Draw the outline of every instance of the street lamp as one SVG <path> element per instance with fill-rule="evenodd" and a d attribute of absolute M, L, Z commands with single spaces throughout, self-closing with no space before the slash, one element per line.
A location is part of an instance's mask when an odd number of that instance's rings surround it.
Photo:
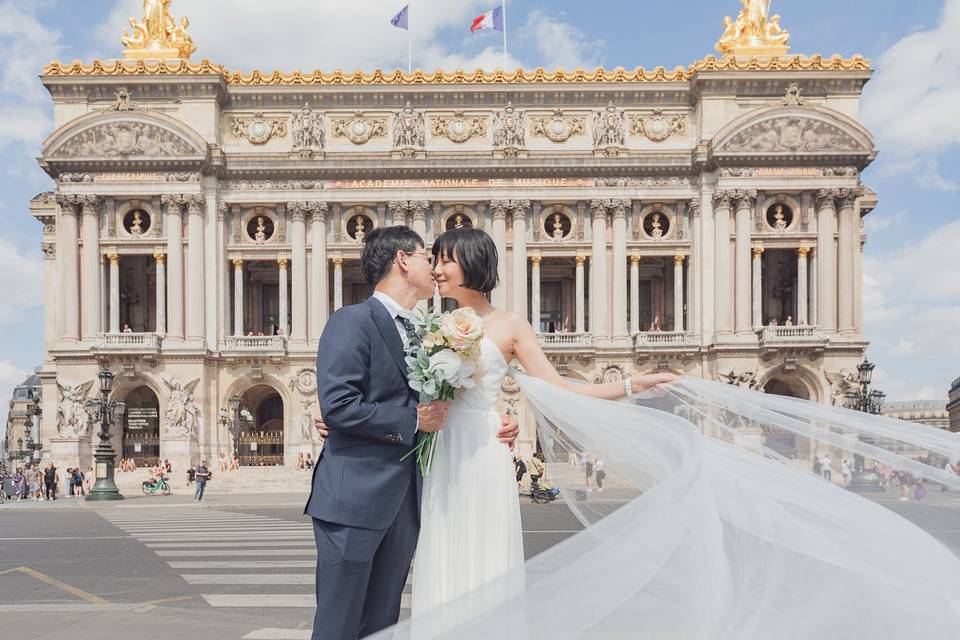
<path fill-rule="evenodd" d="M 116 454 L 111 443 L 111 427 L 123 419 L 126 409 L 126 402 L 109 399 L 114 376 L 110 370 L 105 367 L 98 372 L 100 387 L 99 399 L 87 400 L 86 409 L 91 422 L 100 424 L 99 441 L 95 454 L 96 466 L 96 481 L 86 499 L 92 501 L 118 500 L 123 499 L 114 481 L 114 468 Z"/>
<path fill-rule="evenodd" d="M 235 394 L 228 399 L 230 423 L 228 428 L 233 442 L 234 456 L 239 459 L 239 444 L 238 440 L 240 429 L 240 410 L 241 400 L 239 396 Z"/>
<path fill-rule="evenodd" d="M 32 449 L 32 459 L 34 464 L 39 464 L 41 455 L 40 451 L 42 447 L 40 428 L 40 422 L 42 414 L 42 409 L 40 404 L 38 395 L 30 388 L 28 392 L 29 403 L 26 409 L 26 419 L 25 432 L 28 449 Z M 33 438 L 30 437 L 31 427 L 35 430 L 33 434 Z"/>
<path fill-rule="evenodd" d="M 874 415 L 881 414 L 885 397 L 884 393 L 876 389 L 870 390 L 875 364 L 866 359 L 857 366 L 859 387 L 846 393 L 847 406 L 852 409 Z M 878 486 L 875 472 L 871 473 L 864 471 L 864 457 L 860 454 L 854 454 L 854 468 L 850 488 L 871 491 L 876 491 Z M 865 443 L 870 441 L 864 438 Z"/>

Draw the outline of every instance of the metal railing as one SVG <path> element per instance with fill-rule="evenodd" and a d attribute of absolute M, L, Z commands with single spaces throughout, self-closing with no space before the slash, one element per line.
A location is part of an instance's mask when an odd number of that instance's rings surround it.
<path fill-rule="evenodd" d="M 97 335 L 94 348 L 98 349 L 137 350 L 156 350 L 160 349 L 161 339 L 157 333 L 127 333 L 102 333 Z"/>

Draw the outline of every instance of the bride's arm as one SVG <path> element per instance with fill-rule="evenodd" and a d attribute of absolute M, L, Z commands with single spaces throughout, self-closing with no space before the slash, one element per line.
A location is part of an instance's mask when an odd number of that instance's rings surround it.
<path fill-rule="evenodd" d="M 610 400 L 615 400 L 627 397 L 624 381 L 593 384 L 569 383 L 559 375 L 542 350 L 532 326 L 518 314 L 511 314 L 511 324 L 514 352 L 527 374 L 556 385 L 576 394 Z M 630 380 L 633 393 L 640 393 L 658 384 L 678 380 L 680 376 L 670 373 L 631 376 Z"/>

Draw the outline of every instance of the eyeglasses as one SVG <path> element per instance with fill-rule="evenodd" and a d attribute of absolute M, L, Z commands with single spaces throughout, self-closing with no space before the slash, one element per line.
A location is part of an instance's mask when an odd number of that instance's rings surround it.
<path fill-rule="evenodd" d="M 425 253 L 416 252 L 412 253 L 402 252 L 406 254 L 405 255 L 413 257 L 418 257 L 423 259 L 432 267 L 434 263 L 434 257 Z"/>

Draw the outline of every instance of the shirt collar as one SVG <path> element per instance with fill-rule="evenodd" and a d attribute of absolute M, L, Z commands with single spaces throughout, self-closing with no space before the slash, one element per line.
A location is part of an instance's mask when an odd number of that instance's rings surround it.
<path fill-rule="evenodd" d="M 409 312 L 405 309 L 395 300 L 387 294 L 381 291 L 374 291 L 372 297 L 375 298 L 383 304 L 392 318 L 396 318 L 398 315 L 409 316 Z"/>

